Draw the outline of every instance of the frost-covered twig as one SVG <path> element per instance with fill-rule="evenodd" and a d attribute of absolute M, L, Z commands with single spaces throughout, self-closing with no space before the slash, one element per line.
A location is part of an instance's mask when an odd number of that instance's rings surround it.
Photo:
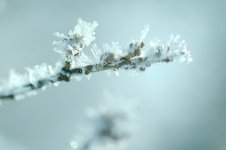
<path fill-rule="evenodd" d="M 69 81 L 73 78 L 78 78 L 82 75 L 90 76 L 93 72 L 99 72 L 108 70 L 112 70 L 116 72 L 121 69 L 130 70 L 145 71 L 146 68 L 157 63 L 167 63 L 178 60 L 188 62 L 192 60 L 190 53 L 191 52 L 187 50 L 185 41 L 181 40 L 179 36 L 171 35 L 169 40 L 166 44 L 162 43 L 158 40 L 152 41 L 148 43 L 144 42 L 145 37 L 148 31 L 148 27 L 145 28 L 140 39 L 129 44 L 127 48 L 121 48 L 118 43 L 113 42 L 112 45 L 105 45 L 102 50 L 95 44 L 93 44 L 89 51 L 86 47 L 95 39 L 95 28 L 99 25 L 95 22 L 91 23 L 86 22 L 81 19 L 78 19 L 78 23 L 73 30 L 66 35 L 65 34 L 55 33 L 55 36 L 59 39 L 53 43 L 58 47 L 54 50 L 63 55 L 63 59 L 59 62 L 52 66 L 44 64 L 30 68 L 26 68 L 27 72 L 23 75 L 18 74 L 12 71 L 8 80 L 4 81 L 0 87 L 0 100 L 19 99 L 27 95 L 33 95 L 36 89 L 44 89 L 47 85 L 57 84 L 62 81 Z"/>

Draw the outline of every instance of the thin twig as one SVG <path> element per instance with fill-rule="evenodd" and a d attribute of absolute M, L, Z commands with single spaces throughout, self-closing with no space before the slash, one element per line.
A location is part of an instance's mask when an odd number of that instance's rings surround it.
<path fill-rule="evenodd" d="M 104 71 L 109 70 L 120 70 L 118 69 L 131 70 L 138 69 L 142 71 L 146 68 L 142 67 L 138 68 L 140 66 L 144 66 L 149 67 L 151 64 L 156 63 L 163 62 L 167 63 L 173 60 L 168 59 L 158 60 L 152 62 L 148 61 L 146 57 L 138 57 L 134 56 L 132 57 L 128 55 L 127 56 L 121 57 L 119 59 L 112 61 L 114 62 L 109 62 L 104 64 L 98 63 L 100 64 L 87 65 L 83 67 L 75 68 L 70 69 L 70 68 L 66 62 L 64 66 L 61 70 L 61 71 L 47 78 L 39 80 L 35 83 L 29 83 L 19 87 L 12 89 L 8 92 L 2 93 L 0 93 L 0 99 L 5 100 L 14 100 L 18 95 L 22 95 L 28 92 L 35 90 L 40 89 L 49 85 L 62 81 L 69 82 L 73 76 L 78 75 L 88 75 L 92 73 Z"/>

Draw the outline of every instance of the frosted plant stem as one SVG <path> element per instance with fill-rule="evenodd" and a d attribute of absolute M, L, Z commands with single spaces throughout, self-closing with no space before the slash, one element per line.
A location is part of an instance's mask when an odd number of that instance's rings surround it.
<path fill-rule="evenodd" d="M 22 95 L 34 90 L 40 89 L 49 85 L 63 81 L 69 82 L 73 76 L 84 75 L 88 75 L 92 73 L 104 71 L 109 70 L 113 70 L 115 71 L 120 69 L 129 70 L 133 70 L 138 69 L 142 71 L 144 71 L 147 66 L 148 68 L 151 64 L 158 63 L 167 63 L 173 60 L 169 59 L 171 58 L 158 59 L 150 60 L 149 61 L 147 57 L 141 57 L 143 56 L 138 57 L 134 55 L 135 56 L 131 56 L 131 54 L 129 54 L 125 56 L 122 56 L 112 62 L 107 63 L 103 63 L 87 65 L 82 67 L 74 68 L 70 69 L 70 65 L 67 61 L 64 66 L 60 71 L 53 75 L 47 78 L 41 79 L 37 81 L 35 82 L 37 83 L 28 83 L 21 86 L 17 87 L 14 88 L 9 91 L 0 93 L 0 99 L 3 100 L 13 100 L 15 99 L 17 95 Z"/>
<path fill-rule="evenodd" d="M 112 70 L 117 73 L 120 70 L 128 70 L 145 71 L 145 69 L 153 64 L 160 63 L 166 63 L 175 61 L 190 62 L 192 61 L 191 55 L 184 40 L 180 40 L 180 36 L 171 35 L 167 43 L 163 43 L 158 40 L 151 41 L 148 43 L 144 43 L 144 39 L 146 36 L 149 29 L 148 26 L 141 32 L 142 34 L 140 39 L 129 44 L 127 48 L 122 49 L 117 42 L 112 42 L 112 45 L 106 44 L 102 50 L 99 49 L 95 43 L 90 50 L 94 56 L 90 56 L 89 53 L 85 47 L 88 47 L 95 38 L 95 34 L 94 29 L 98 26 L 97 22 L 90 23 L 79 18 L 76 26 L 66 34 L 63 34 L 58 32 L 54 34 L 58 39 L 52 43 L 56 46 L 55 51 L 59 53 L 63 56 L 63 60 L 59 61 L 61 65 L 57 64 L 53 67 L 45 64 L 37 65 L 32 68 L 26 68 L 27 72 L 23 75 L 18 74 L 12 70 L 8 80 L 5 80 L 4 84 L 0 85 L 0 102 L 4 100 L 15 100 L 24 98 L 26 96 L 33 95 L 37 89 L 45 89 L 48 85 L 57 84 L 62 81 L 68 82 L 73 78 L 78 78 L 83 75 L 89 77 L 92 73 L 105 71 L 108 70 Z"/>

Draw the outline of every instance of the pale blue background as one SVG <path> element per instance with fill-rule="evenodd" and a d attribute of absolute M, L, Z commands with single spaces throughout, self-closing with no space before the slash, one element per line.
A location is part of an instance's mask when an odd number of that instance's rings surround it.
<path fill-rule="evenodd" d="M 156 65 L 144 72 L 135 76 L 128 72 L 122 71 L 119 78 L 113 75 L 109 77 L 103 73 L 96 73 L 89 82 L 85 77 L 81 82 L 74 81 L 68 84 L 64 83 L 57 88 L 50 88 L 44 92 L 40 92 L 37 96 L 25 99 L 24 101 L 4 103 L 0 108 L 0 150 L 68 150 L 70 140 L 75 134 L 76 127 L 84 117 L 84 109 L 93 106 L 102 99 L 103 90 L 108 89 L 115 95 L 122 95 L 129 99 L 134 98 L 139 99 L 140 128 L 134 133 L 135 137 L 128 149 L 135 150 L 226 150 L 226 142 L 226 56 L 226 4 L 225 0 L 123 0 L 21 0 L 5 0 L 6 4 L 0 12 L 0 76 L 5 79 L 11 67 L 21 72 L 25 67 L 43 63 L 53 64 L 59 57 L 52 49 L 53 31 L 66 32 L 74 26 L 78 17 L 91 21 L 96 20 L 100 24 L 96 31 L 96 43 L 100 45 L 114 41 L 119 41 L 122 46 L 127 46 L 131 39 L 139 37 L 140 32 L 146 24 L 150 25 L 149 39 L 157 37 L 165 41 L 171 33 L 180 34 L 187 42 L 194 60 L 190 65 L 176 63 Z"/>

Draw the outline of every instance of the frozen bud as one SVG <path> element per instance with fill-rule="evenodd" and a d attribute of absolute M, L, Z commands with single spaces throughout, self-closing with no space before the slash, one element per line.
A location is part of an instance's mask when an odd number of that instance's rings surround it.
<path fill-rule="evenodd" d="M 145 71 L 145 67 L 140 67 L 139 70 L 141 71 Z"/>
<path fill-rule="evenodd" d="M 140 46 L 142 49 L 145 45 L 144 42 L 141 42 Z"/>
<path fill-rule="evenodd" d="M 102 63 L 106 64 L 110 64 L 114 62 L 116 58 L 114 53 L 108 52 L 104 52 L 101 57 L 100 60 Z"/>
<path fill-rule="evenodd" d="M 141 55 L 141 51 L 139 47 L 138 49 L 135 50 L 134 53 L 135 56 L 140 56 Z"/>
<path fill-rule="evenodd" d="M 133 47 L 133 43 L 130 43 L 129 46 L 129 48 L 132 48 Z"/>
<path fill-rule="evenodd" d="M 131 58 L 136 56 L 140 56 L 141 54 L 141 50 L 144 46 L 144 44 L 142 41 L 139 45 L 139 43 L 130 43 L 128 50 L 128 53 L 127 58 Z"/>

